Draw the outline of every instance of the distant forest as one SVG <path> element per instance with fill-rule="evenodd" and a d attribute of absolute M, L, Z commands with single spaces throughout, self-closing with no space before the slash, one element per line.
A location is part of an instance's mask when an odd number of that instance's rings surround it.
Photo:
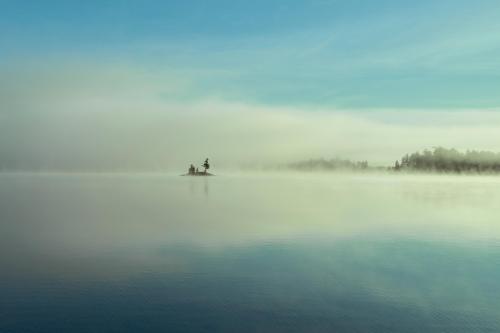
<path fill-rule="evenodd" d="M 406 170 L 411 171 L 432 171 L 443 172 L 466 173 L 495 173 L 500 172 L 500 153 L 496 153 L 487 151 L 479 151 L 469 150 L 464 153 L 459 152 L 455 149 L 449 149 L 438 147 L 431 150 L 425 150 L 421 153 L 417 152 L 410 155 L 406 155 L 400 160 L 396 161 L 393 170 L 398 171 Z"/>
<path fill-rule="evenodd" d="M 293 169 L 301 171 L 339 170 L 364 170 L 368 169 L 368 161 L 352 161 L 344 159 L 336 158 L 328 160 L 321 158 L 319 159 L 312 159 L 288 164 L 287 167 Z"/>
<path fill-rule="evenodd" d="M 387 168 L 369 166 L 368 161 L 353 161 L 346 159 L 337 158 L 329 159 L 320 158 L 305 160 L 287 164 L 286 168 L 302 171 L 320 171 L 351 170 L 355 171 L 380 170 L 404 171 L 427 172 L 460 173 L 500 173 L 500 153 L 496 153 L 487 151 L 481 151 L 469 150 L 465 152 L 461 152 L 455 149 L 448 149 L 441 147 L 437 147 L 430 150 L 426 150 L 405 155 L 392 166 Z"/>

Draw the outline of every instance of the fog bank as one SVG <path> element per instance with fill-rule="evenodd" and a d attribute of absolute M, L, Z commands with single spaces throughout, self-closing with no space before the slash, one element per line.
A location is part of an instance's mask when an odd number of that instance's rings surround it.
<path fill-rule="evenodd" d="M 154 73 L 126 66 L 87 67 L 73 68 L 63 66 L 59 68 L 14 70 L 4 70 L 0 78 L 0 168 L 5 169 L 103 170 L 183 170 L 190 163 L 200 163 L 208 156 L 216 169 L 253 165 L 268 165 L 321 157 L 329 158 L 338 157 L 369 161 L 371 165 L 392 165 L 395 160 L 407 152 L 438 146 L 471 149 L 500 150 L 500 114 L 491 110 L 454 110 L 376 109 L 348 110 L 331 107 L 293 107 L 256 104 L 244 101 L 234 102 L 215 96 L 189 96 L 191 81 L 186 77 L 177 77 L 174 72 Z"/>

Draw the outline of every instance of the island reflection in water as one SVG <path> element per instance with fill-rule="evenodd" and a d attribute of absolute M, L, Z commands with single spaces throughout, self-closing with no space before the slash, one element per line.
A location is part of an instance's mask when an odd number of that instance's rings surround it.
<path fill-rule="evenodd" d="M 0 180 L 0 332 L 350 332 L 498 332 L 500 327 L 500 229 L 498 210 L 500 202 L 500 179 L 489 177 L 373 175 L 289 174 L 235 175 L 195 178 L 149 174 L 123 175 L 64 175 L 2 174 Z"/>

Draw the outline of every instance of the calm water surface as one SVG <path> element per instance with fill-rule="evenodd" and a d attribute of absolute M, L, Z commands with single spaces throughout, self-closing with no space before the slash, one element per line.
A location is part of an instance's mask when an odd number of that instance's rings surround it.
<path fill-rule="evenodd" d="M 488 177 L 373 175 L 231 175 L 208 178 L 191 178 L 156 174 L 130 175 L 72 175 L 0 174 L 0 333 L 61 332 L 453 332 L 500 332 L 500 178 Z"/>

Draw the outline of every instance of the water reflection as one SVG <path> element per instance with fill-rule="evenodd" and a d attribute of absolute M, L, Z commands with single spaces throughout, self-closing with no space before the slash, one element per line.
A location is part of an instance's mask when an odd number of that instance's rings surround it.
<path fill-rule="evenodd" d="M 110 331 L 131 332 L 176 331 L 180 332 L 211 331 L 242 332 L 268 331 L 383 332 L 491 332 L 499 330 L 500 292 L 500 237 L 496 208 L 500 202 L 499 181 L 481 178 L 398 177 L 287 175 L 228 176 L 204 179 L 155 175 L 76 176 L 2 175 L 0 179 L 0 294 L 0 332 Z"/>
<path fill-rule="evenodd" d="M 204 193 L 207 198 L 209 195 L 209 188 L 208 179 L 205 178 L 204 181 Z"/>
<path fill-rule="evenodd" d="M 203 193 L 206 198 L 208 198 L 210 193 L 209 188 L 209 179 L 206 178 L 208 177 L 197 177 L 195 178 L 190 178 L 188 182 L 189 186 L 190 193 L 193 197 L 197 196 L 200 191 L 201 193 L 201 186 L 203 189 Z"/>

